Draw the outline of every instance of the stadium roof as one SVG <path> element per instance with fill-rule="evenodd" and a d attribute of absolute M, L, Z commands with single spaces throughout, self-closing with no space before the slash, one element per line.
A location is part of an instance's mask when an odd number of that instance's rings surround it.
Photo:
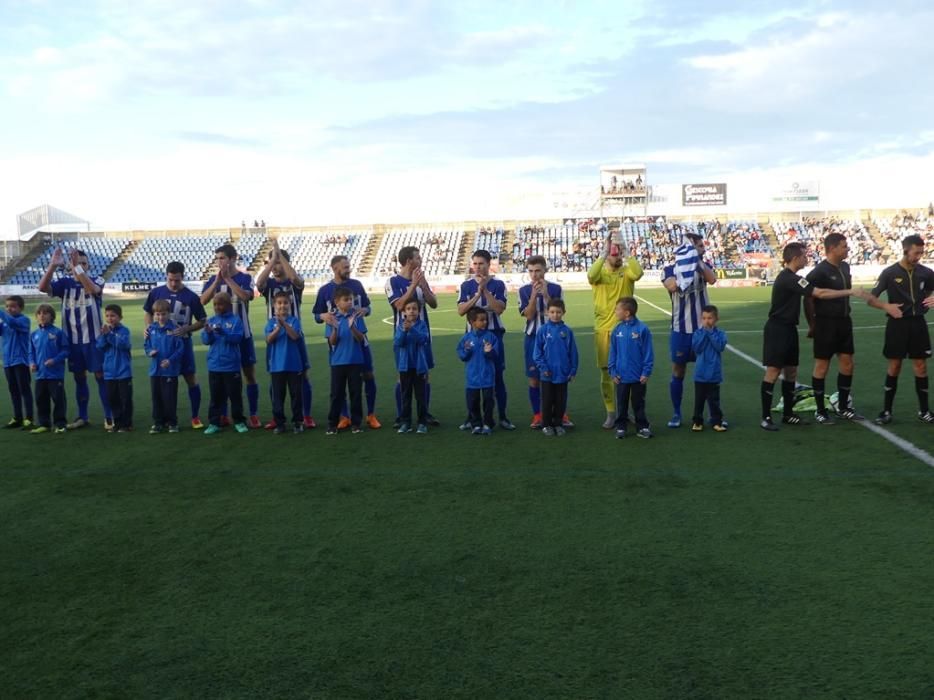
<path fill-rule="evenodd" d="M 47 204 L 43 204 L 17 216 L 18 232 L 20 240 L 30 239 L 36 232 L 41 231 L 53 233 L 78 232 L 85 232 L 89 230 L 90 223 L 74 215 Z"/>

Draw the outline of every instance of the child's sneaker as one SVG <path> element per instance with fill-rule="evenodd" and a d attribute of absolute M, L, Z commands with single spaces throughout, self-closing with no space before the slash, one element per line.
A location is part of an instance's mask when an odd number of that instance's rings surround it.
<path fill-rule="evenodd" d="M 265 430 L 270 430 L 270 431 L 274 430 L 277 426 L 276 421 L 272 419 L 263 426 Z"/>
<path fill-rule="evenodd" d="M 30 431 L 30 434 L 42 434 L 50 432 L 50 428 L 43 426 L 38 426 Z"/>
<path fill-rule="evenodd" d="M 163 426 L 159 425 L 152 425 L 150 429 L 149 430 L 149 434 L 152 435 L 159 434 L 163 432 Z"/>
<path fill-rule="evenodd" d="M 313 417 L 309 415 L 310 416 L 304 416 L 303 420 L 303 424 L 304 428 L 309 429 L 316 429 L 317 425 Z"/>
<path fill-rule="evenodd" d="M 717 423 L 712 426 L 712 429 L 716 432 L 725 432 L 729 429 L 725 423 Z"/>
<path fill-rule="evenodd" d="M 672 417 L 667 423 L 667 427 L 673 429 L 680 428 L 682 423 L 682 419 L 681 415 L 676 413 Z M 692 425 L 692 431 L 694 428 Z"/>
<path fill-rule="evenodd" d="M 473 427 L 471 431 L 473 435 L 479 435 L 483 434 L 483 428 L 480 426 L 475 426 L 477 427 Z"/>
<path fill-rule="evenodd" d="M 209 424 L 204 430 L 203 434 L 207 436 L 214 435 L 221 432 L 221 427 L 217 425 L 213 424 Z"/>
<path fill-rule="evenodd" d="M 33 421 L 27 418 L 23 420 L 22 426 L 21 430 L 26 431 L 31 430 L 35 425 Z"/>
<path fill-rule="evenodd" d="M 428 432 L 428 428 L 426 424 L 419 424 L 416 430 L 416 434 L 427 434 Z"/>
<path fill-rule="evenodd" d="M 699 423 L 695 422 L 696 423 L 693 423 L 691 428 L 692 432 L 701 432 L 705 429 L 703 423 Z M 669 427 L 671 427 L 670 425 L 669 423 Z"/>
<path fill-rule="evenodd" d="M 642 428 L 637 431 L 637 437 L 645 439 L 652 438 L 653 434 L 649 428 Z"/>
<path fill-rule="evenodd" d="M 247 425 L 249 428 L 258 429 L 262 427 L 261 419 L 256 415 L 252 415 L 248 417 Z"/>
<path fill-rule="evenodd" d="M 195 416 L 191 420 L 191 425 L 192 429 L 197 430 L 204 429 L 204 425 L 200 417 Z"/>
<path fill-rule="evenodd" d="M 491 435 L 493 432 L 493 428 L 489 426 L 484 426 L 481 431 L 482 435 Z M 515 429 L 515 426 L 513 426 L 513 429 Z"/>
<path fill-rule="evenodd" d="M 7 424 L 2 427 L 5 429 L 17 429 L 23 427 L 23 421 L 19 419 L 13 418 Z"/>
<path fill-rule="evenodd" d="M 276 425 L 272 430 L 273 434 L 279 435 L 284 434 L 287 432 L 285 427 Z"/>
<path fill-rule="evenodd" d="M 566 429 L 562 426 L 560 426 L 555 428 L 555 435 L 558 437 L 562 437 L 566 435 L 567 433 Z"/>
<path fill-rule="evenodd" d="M 503 417 L 499 422 L 500 427 L 505 430 L 512 431 L 516 430 L 516 426 L 506 417 Z"/>
<path fill-rule="evenodd" d="M 397 430 L 398 434 L 404 434 L 412 431 L 411 425 L 407 422 L 402 422 Z"/>
<path fill-rule="evenodd" d="M 546 436 L 553 436 L 556 434 L 555 433 L 554 429 L 550 426 L 545 426 L 547 427 L 542 428 L 542 433 Z"/>
<path fill-rule="evenodd" d="M 543 421 L 541 413 L 535 413 L 530 424 L 530 428 L 534 430 L 535 429 L 541 429 Z"/>
<path fill-rule="evenodd" d="M 624 439 L 626 436 L 626 430 L 621 428 L 615 431 L 615 435 L 616 439 Z"/>
<path fill-rule="evenodd" d="M 440 421 L 431 413 L 426 413 L 426 425 L 433 427 L 440 427 L 441 425 Z"/>
<path fill-rule="evenodd" d="M 234 428 L 237 432 L 241 434 L 249 432 L 250 429 L 247 424 L 243 423 L 235 423 Z"/>
<path fill-rule="evenodd" d="M 337 435 L 338 433 L 336 427 L 330 427 L 330 426 L 326 429 L 325 435 L 330 436 Z"/>
<path fill-rule="evenodd" d="M 67 432 L 67 428 L 63 426 L 59 426 L 54 429 L 54 433 L 57 434 L 64 434 Z"/>
<path fill-rule="evenodd" d="M 180 430 L 178 425 L 170 425 L 168 428 L 168 433 L 173 434 L 177 434 L 181 431 Z"/>
<path fill-rule="evenodd" d="M 299 422 L 294 424 L 292 430 L 293 434 L 300 434 L 304 432 L 304 426 L 303 422 Z"/>
<path fill-rule="evenodd" d="M 351 426 L 351 433 L 354 434 L 359 434 L 363 432 L 363 430 L 360 426 L 356 425 L 358 426 Z"/>
<path fill-rule="evenodd" d="M 465 420 L 459 427 L 459 430 L 467 432 L 472 431 L 473 427 L 469 420 Z"/>

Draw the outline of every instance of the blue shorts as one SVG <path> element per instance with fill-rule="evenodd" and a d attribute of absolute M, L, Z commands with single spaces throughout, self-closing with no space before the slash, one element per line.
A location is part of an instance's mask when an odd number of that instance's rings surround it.
<path fill-rule="evenodd" d="M 256 361 L 254 341 L 253 336 L 242 338 L 240 345 L 241 361 L 241 367 L 255 366 Z"/>
<path fill-rule="evenodd" d="M 680 365 L 686 365 L 687 363 L 696 361 L 696 357 L 692 347 L 692 342 L 693 334 L 687 333 L 683 333 L 676 331 L 672 331 L 669 338 L 670 354 L 672 363 Z"/>
<path fill-rule="evenodd" d="M 534 362 L 535 336 L 531 336 L 525 333 L 524 340 L 525 374 L 529 378 L 538 379 L 540 374 L 538 369 Z"/>
<path fill-rule="evenodd" d="M 182 338 L 183 344 L 183 351 L 179 366 L 180 368 L 179 373 L 183 376 L 194 375 L 196 372 L 195 357 L 193 349 L 193 341 L 191 337 L 186 338 Z"/>
<path fill-rule="evenodd" d="M 103 350 L 99 350 L 93 342 L 86 344 L 73 344 L 69 345 L 69 349 L 68 368 L 70 372 L 75 373 L 84 371 L 94 373 L 102 371 L 103 365 Z"/>

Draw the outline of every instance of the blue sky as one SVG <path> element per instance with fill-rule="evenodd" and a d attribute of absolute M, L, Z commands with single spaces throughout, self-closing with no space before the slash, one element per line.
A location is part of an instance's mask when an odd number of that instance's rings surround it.
<path fill-rule="evenodd" d="M 12 235 L 15 215 L 45 201 L 108 227 L 229 226 L 254 216 L 289 225 L 510 215 L 510 204 L 526 194 L 594 186 L 601 163 L 646 161 L 654 182 L 698 182 L 748 170 L 863 174 L 872 162 L 889 177 L 930 177 L 934 151 L 933 8 L 926 2 L 678 2 L 347 2 L 0 2 L 0 237 Z"/>

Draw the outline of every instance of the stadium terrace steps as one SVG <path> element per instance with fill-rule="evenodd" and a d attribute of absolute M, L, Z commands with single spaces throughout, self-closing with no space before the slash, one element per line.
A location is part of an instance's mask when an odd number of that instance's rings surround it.
<path fill-rule="evenodd" d="M 863 225 L 875 244 L 879 246 L 880 249 L 884 250 L 887 246 L 886 242 L 875 222 L 870 219 L 862 220 Z"/>
<path fill-rule="evenodd" d="M 465 233 L 462 239 L 460 249 L 458 252 L 457 261 L 454 270 L 454 274 L 468 274 L 470 270 L 471 258 L 471 254 L 475 249 L 477 238 L 477 230 L 475 226 L 474 229 Z"/>
<path fill-rule="evenodd" d="M 386 232 L 385 226 L 374 226 L 373 232 L 362 257 L 359 274 L 362 277 L 370 274 L 377 258 L 377 253 L 379 250 Z"/>
<path fill-rule="evenodd" d="M 139 240 L 131 240 L 124 248 L 111 262 L 108 266 L 102 273 L 102 277 L 109 282 L 113 276 L 117 271 L 137 248 L 141 245 Z"/>

